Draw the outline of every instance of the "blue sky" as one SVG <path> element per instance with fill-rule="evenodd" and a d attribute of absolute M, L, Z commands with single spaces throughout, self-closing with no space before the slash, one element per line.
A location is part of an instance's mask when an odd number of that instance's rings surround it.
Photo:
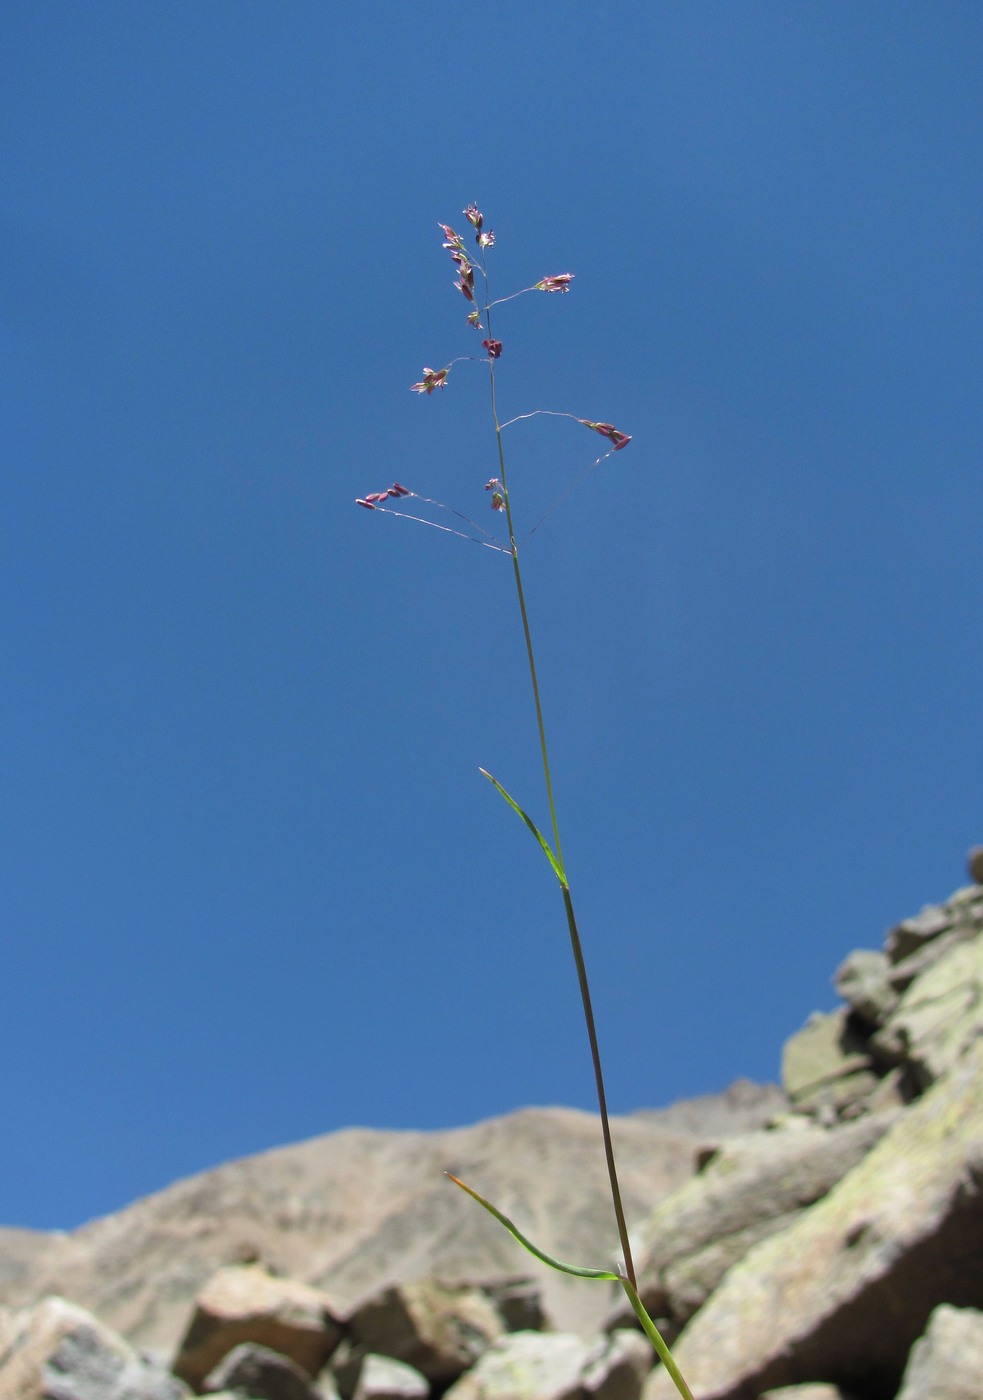
<path fill-rule="evenodd" d="M 489 262 L 496 296 L 565 270 L 577 274 L 569 296 L 527 296 L 498 311 L 502 414 L 547 408 L 612 422 L 633 435 L 537 533 L 523 554 L 565 849 L 593 980 L 612 1106 L 621 1112 L 776 1074 L 781 1043 L 813 1009 L 833 1005 L 830 975 L 851 947 L 877 945 L 888 925 L 964 882 L 965 849 L 983 839 L 979 749 L 983 588 L 980 7 L 972 3 L 500 3 L 476 10 L 375 3 L 9 3 L 0 19 L 2 382 L 0 948 L 2 952 L 0 1224 L 67 1228 L 219 1161 L 348 1125 L 426 1128 L 461 1124 L 527 1104 L 592 1105 L 591 1075 L 559 900 L 542 856 L 476 770 L 487 766 L 545 823 L 529 689 L 507 558 L 352 505 L 395 479 L 488 522 L 484 482 L 497 471 L 482 366 L 458 365 L 443 395 L 408 394 L 423 368 L 475 350 L 437 226 L 477 199 L 499 239 Z M 529 525 L 601 441 L 559 419 L 510 428 L 510 483 L 519 520 Z"/>

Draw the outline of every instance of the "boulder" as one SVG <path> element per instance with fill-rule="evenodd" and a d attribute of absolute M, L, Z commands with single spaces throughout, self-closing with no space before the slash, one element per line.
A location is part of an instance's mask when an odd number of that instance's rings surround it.
<path fill-rule="evenodd" d="M 794 1107 L 800 1110 L 834 1117 L 869 1094 L 877 1085 L 879 1073 L 871 1055 L 866 1038 L 845 1007 L 831 1013 L 814 1013 L 804 1027 L 785 1043 L 782 1058 L 782 1085 Z"/>
<path fill-rule="evenodd" d="M 897 1005 L 899 993 L 890 978 L 891 966 L 884 951 L 861 949 L 850 953 L 836 972 L 834 982 L 837 992 L 858 1016 L 873 1027 L 880 1026 Z"/>
<path fill-rule="evenodd" d="M 872 1044 L 885 1059 L 896 1063 L 903 1060 L 912 1066 L 921 1086 L 925 1087 L 936 1080 L 959 1059 L 969 1045 L 983 1034 L 983 935 L 957 942 L 910 984 L 884 1025 L 873 1038 Z"/>
<path fill-rule="evenodd" d="M 404 1361 L 441 1389 L 457 1379 L 505 1329 L 502 1318 L 485 1292 L 477 1286 L 449 1284 L 426 1278 L 394 1285 L 371 1297 L 354 1310 L 348 1320 L 348 1329 L 354 1353 L 375 1353 Z"/>
<path fill-rule="evenodd" d="M 758 1400 L 853 1400 L 853 1397 L 836 1385 L 819 1382 L 779 1388 L 767 1391 L 760 1396 Z"/>
<path fill-rule="evenodd" d="M 0 1326 L 0 1400 L 179 1400 L 189 1394 L 188 1387 L 168 1373 L 142 1360 L 126 1342 L 85 1310 L 59 1297 L 50 1297 L 30 1308 L 5 1315 Z"/>
<path fill-rule="evenodd" d="M 538 1330 L 551 1330 L 551 1323 L 544 1306 L 541 1289 L 538 1282 L 524 1275 L 476 1284 L 493 1304 L 507 1331 Z"/>
<path fill-rule="evenodd" d="M 591 1360 L 591 1349 L 584 1339 L 573 1334 L 555 1333 L 517 1332 L 503 1336 L 485 1351 L 475 1366 L 451 1387 L 443 1400 L 584 1400 L 584 1373 Z"/>
<path fill-rule="evenodd" d="M 950 910 L 945 906 L 925 906 L 918 915 L 906 919 L 889 931 L 885 944 L 888 957 L 892 963 L 898 963 L 929 942 L 952 927 L 954 921 Z"/>
<path fill-rule="evenodd" d="M 363 1358 L 352 1400 L 425 1400 L 430 1388 L 426 1378 L 412 1366 L 389 1357 L 369 1353 Z"/>
<path fill-rule="evenodd" d="M 637 1274 L 641 1297 L 651 1315 L 669 1324 L 662 1332 L 672 1335 L 701 1307 L 728 1270 L 759 1241 L 787 1227 L 808 1206 L 821 1198 L 864 1157 L 897 1119 L 897 1110 L 826 1129 L 802 1119 L 789 1119 L 778 1129 L 733 1139 L 713 1156 L 703 1171 L 656 1208 L 644 1226 L 644 1239 L 652 1241 L 640 1254 Z M 634 1318 L 626 1301 L 611 1318 L 629 1324 Z"/>
<path fill-rule="evenodd" d="M 759 1244 L 735 1267 L 683 1332 L 673 1353 L 699 1400 L 753 1400 L 764 1389 L 822 1379 L 865 1394 L 892 1396 L 899 1385 L 905 1358 L 936 1305 L 946 1302 L 965 1307 L 983 1307 L 983 1039 L 955 1067 L 903 1113 L 875 1147 L 824 1197 L 784 1230 Z M 645 1400 L 677 1400 L 670 1380 L 660 1368 L 646 1383 Z"/>
<path fill-rule="evenodd" d="M 582 1370 L 581 1382 L 585 1400 L 640 1400 L 643 1383 L 655 1361 L 655 1355 L 650 1343 L 640 1332 L 629 1329 L 618 1329 L 598 1339 L 592 1347 Z"/>
<path fill-rule="evenodd" d="M 267 1347 L 251 1343 L 242 1343 L 229 1352 L 209 1374 L 202 1385 L 204 1394 L 233 1394 L 253 1400 L 322 1400 L 308 1373 L 287 1357 Z"/>
<path fill-rule="evenodd" d="M 983 1392 L 983 1313 L 972 1309 L 962 1309 L 942 1304 L 932 1313 L 926 1332 L 912 1347 L 897 1400 L 978 1400 Z"/>
<path fill-rule="evenodd" d="M 274 1277 L 259 1265 L 237 1265 L 219 1270 L 198 1296 L 191 1319 L 174 1359 L 173 1372 L 198 1390 L 207 1376 L 230 1351 L 241 1343 L 256 1343 L 290 1358 L 311 1377 L 318 1375 L 342 1337 L 342 1328 L 331 1312 L 332 1302 L 321 1291 L 294 1280 Z"/>

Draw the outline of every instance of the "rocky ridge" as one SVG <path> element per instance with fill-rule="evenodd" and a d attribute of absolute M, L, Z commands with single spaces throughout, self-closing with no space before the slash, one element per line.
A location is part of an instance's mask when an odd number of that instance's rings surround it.
<path fill-rule="evenodd" d="M 656 1400 L 677 1394 L 616 1293 L 543 1271 L 533 1280 L 513 1272 L 530 1262 L 493 1222 L 445 1187 L 439 1169 L 449 1166 L 477 1183 L 549 1250 L 598 1263 L 611 1233 L 594 1123 L 587 1114 L 534 1109 L 444 1134 L 385 1134 L 351 1130 L 221 1167 L 63 1237 L 0 1230 L 0 1400 L 176 1400 L 198 1392 L 229 1400 Z M 889 930 L 883 949 L 853 952 L 836 974 L 840 1009 L 815 1016 L 784 1046 L 783 1094 L 744 1084 L 718 1097 L 618 1120 L 616 1137 L 643 1298 L 667 1335 L 698 1400 L 983 1400 L 983 851 L 972 852 L 972 885 Z"/>

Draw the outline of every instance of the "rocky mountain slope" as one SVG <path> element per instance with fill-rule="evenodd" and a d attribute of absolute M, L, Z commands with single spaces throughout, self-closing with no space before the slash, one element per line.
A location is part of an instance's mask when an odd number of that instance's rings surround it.
<path fill-rule="evenodd" d="M 677 1393 L 616 1291 L 543 1271 L 439 1175 L 446 1166 L 481 1185 L 545 1247 L 569 1258 L 601 1261 L 612 1233 L 594 1119 L 562 1109 L 531 1109 L 470 1128 L 431 1134 L 352 1130 L 217 1168 L 63 1237 L 0 1231 L 0 1400 L 179 1400 L 197 1392 L 237 1400 L 675 1400 Z M 970 855 L 972 884 L 889 930 L 883 949 L 852 953 L 836 975 L 841 1008 L 812 1018 L 784 1047 L 782 1092 L 740 1083 L 721 1096 L 617 1120 L 615 1131 L 642 1295 L 699 1400 L 983 1400 L 983 849 Z M 141 1356 L 131 1342 L 160 1349 Z"/>
<path fill-rule="evenodd" d="M 218 1267 L 237 1261 L 260 1260 L 272 1269 L 326 1289 L 342 1308 L 390 1281 L 428 1275 L 482 1277 L 514 1273 L 525 1261 L 510 1238 L 443 1178 L 444 1168 L 483 1184 L 505 1211 L 514 1213 L 547 1249 L 603 1260 L 615 1236 L 596 1118 L 571 1109 L 527 1109 L 470 1127 L 431 1133 L 349 1129 L 231 1163 L 185 1180 L 65 1236 L 0 1230 L 0 1303 L 22 1305 L 46 1294 L 59 1294 L 91 1310 L 128 1339 L 141 1345 L 173 1346 L 199 1290 Z M 616 1118 L 613 1128 L 628 1219 L 639 1223 L 657 1202 L 693 1174 L 696 1152 L 708 1141 L 760 1125 L 785 1102 L 779 1090 L 746 1084 L 663 1111 Z M 611 1302 L 609 1297 L 555 1274 L 546 1285 L 547 1304 L 558 1323 L 574 1330 L 595 1327 Z"/>

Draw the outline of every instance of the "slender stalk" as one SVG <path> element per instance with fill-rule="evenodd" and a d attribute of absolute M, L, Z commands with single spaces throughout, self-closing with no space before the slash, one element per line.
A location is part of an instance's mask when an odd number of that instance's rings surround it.
<path fill-rule="evenodd" d="M 533 645 L 520 568 L 508 487 L 501 427 L 497 414 L 495 390 L 495 360 L 490 358 L 490 395 L 500 466 L 500 477 L 505 506 L 513 568 L 535 706 L 543 769 L 557 861 L 564 872 L 561 889 L 581 996 L 593 1067 L 608 1177 L 627 1279 L 634 1289 L 636 1279 L 616 1166 L 604 1085 L 602 1067 L 586 967 L 569 885 L 566 875 L 554 798 L 544 722 Z M 489 338 L 492 334 L 490 308 L 486 307 Z"/>
<path fill-rule="evenodd" d="M 641 1302 L 635 1286 L 626 1279 L 621 1279 L 621 1284 L 642 1327 L 683 1400 L 694 1400 L 692 1393 L 677 1365 L 668 1346 Z"/>

